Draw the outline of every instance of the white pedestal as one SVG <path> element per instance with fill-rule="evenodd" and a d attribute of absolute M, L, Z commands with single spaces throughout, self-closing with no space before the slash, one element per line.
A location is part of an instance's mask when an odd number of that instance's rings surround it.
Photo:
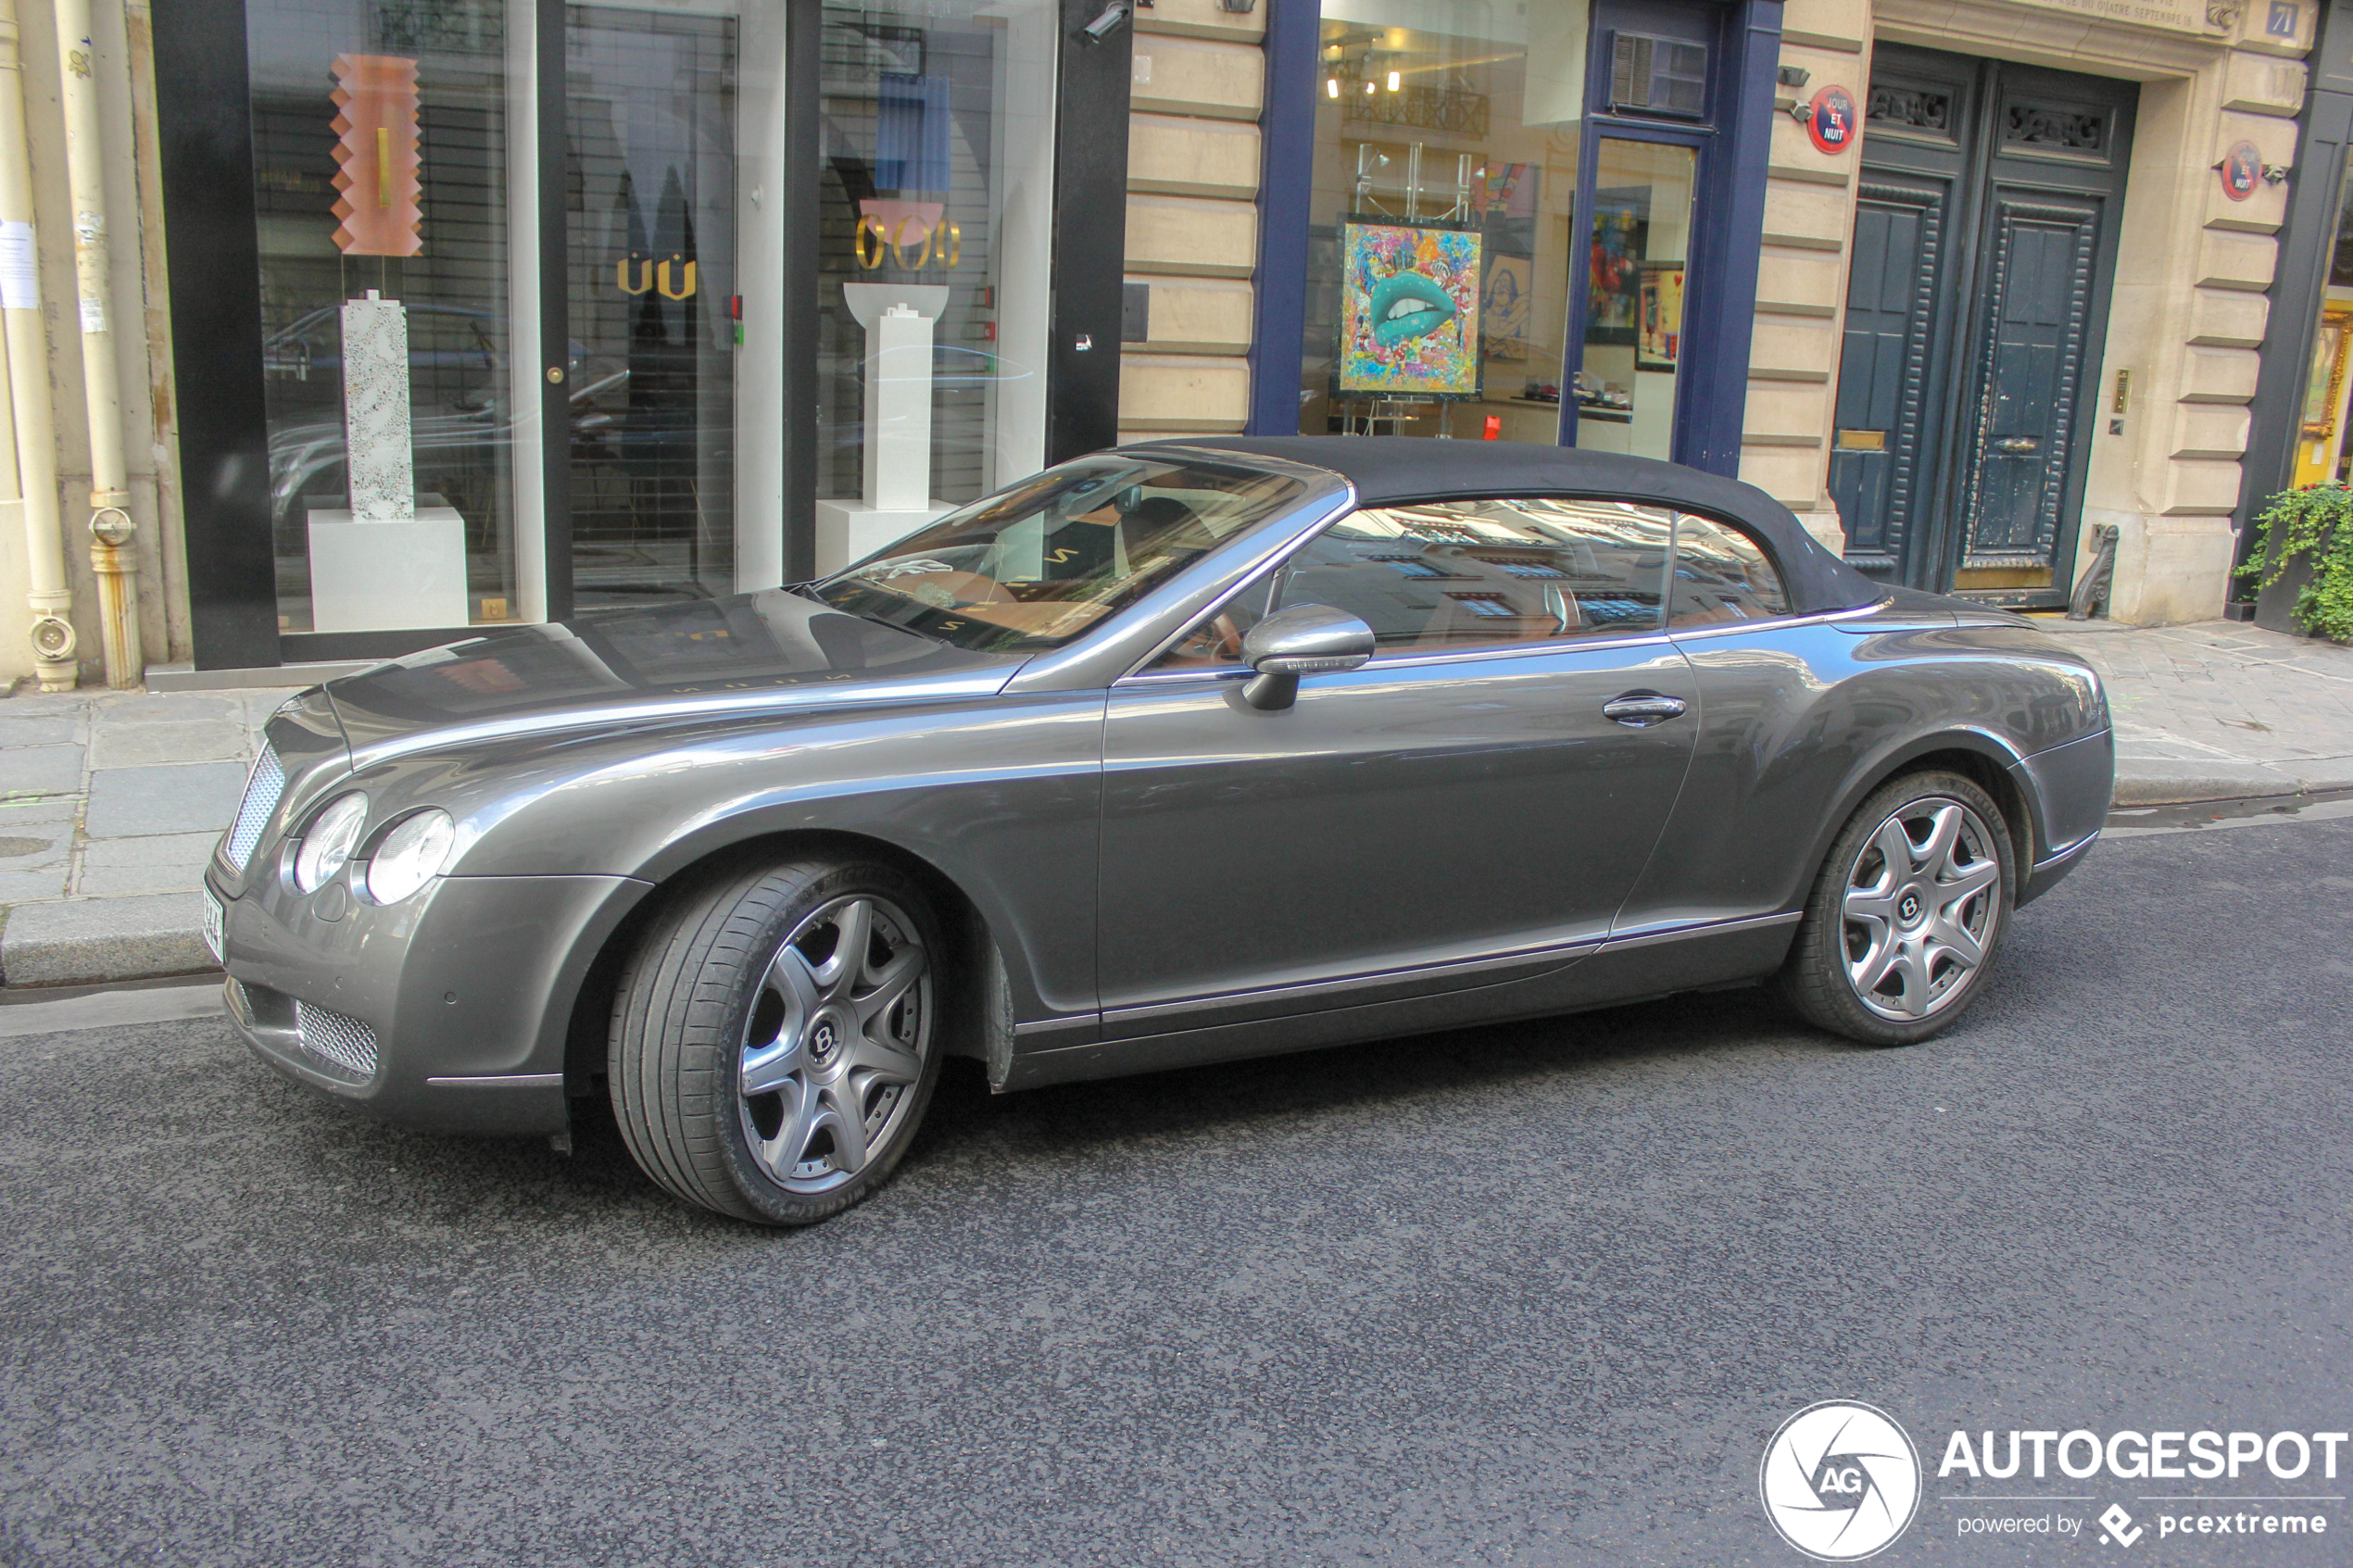
<path fill-rule="evenodd" d="M 925 508 L 878 508 L 858 501 L 824 499 L 815 502 L 816 563 L 820 575 L 828 575 L 885 548 L 955 508 L 952 505 L 936 503 Z"/>
<path fill-rule="evenodd" d="M 308 514 L 313 628 L 321 633 L 465 627 L 471 622 L 463 517 L 453 508 L 428 508 L 418 510 L 413 519 L 395 521 L 355 521 L 347 509 L 313 509 Z"/>

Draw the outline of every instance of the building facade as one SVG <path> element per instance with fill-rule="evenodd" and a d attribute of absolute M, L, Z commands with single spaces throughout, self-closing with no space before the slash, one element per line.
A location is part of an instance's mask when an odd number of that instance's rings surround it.
<path fill-rule="evenodd" d="M 803 0 L 178 0 L 161 12 L 95 0 L 89 27 L 104 121 L 115 295 L 115 320 L 145 661 L 227 672 L 380 658 L 500 625 L 715 596 L 805 578 L 1050 462 L 1115 441 L 1250 430 L 1549 443 L 1667 458 L 1755 482 L 1875 577 L 2029 608 L 2057 608 L 2113 530 L 2111 615 L 2153 623 L 2219 614 L 2249 507 L 2281 484 L 2340 470 L 2353 275 L 2338 267 L 2351 82 L 2310 80 L 2316 0 L 909 0 L 852 7 Z M 27 10 L 24 82 L 44 300 L 75 295 L 74 198 L 57 173 L 56 0 Z M 45 312 L 58 522 L 81 564 L 93 482 L 71 317 Z M 100 674 L 96 580 L 67 583 L 86 675 Z M 32 521 L 0 544 L 0 588 L 35 595 Z M 0 649 L 0 676 L 31 671 L 29 645 Z"/>

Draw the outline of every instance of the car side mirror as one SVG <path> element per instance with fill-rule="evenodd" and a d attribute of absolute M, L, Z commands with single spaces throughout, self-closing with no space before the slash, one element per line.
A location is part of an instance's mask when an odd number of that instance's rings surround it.
<path fill-rule="evenodd" d="M 1241 640 L 1241 661 L 1257 673 L 1242 689 L 1242 699 L 1254 709 L 1272 711 L 1290 707 L 1295 700 L 1301 674 L 1353 670 L 1366 663 L 1377 648 L 1374 632 L 1360 618 L 1333 607 L 1310 604 L 1285 608 L 1257 623 Z"/>

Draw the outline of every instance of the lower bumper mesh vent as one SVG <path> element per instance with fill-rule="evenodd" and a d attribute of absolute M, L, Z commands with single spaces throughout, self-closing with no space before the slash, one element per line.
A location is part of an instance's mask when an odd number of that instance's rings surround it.
<path fill-rule="evenodd" d="M 340 1013 L 296 1000 L 295 1006 L 297 1033 L 305 1048 L 333 1064 L 363 1076 L 372 1075 L 378 1060 L 375 1032 L 367 1023 Z"/>

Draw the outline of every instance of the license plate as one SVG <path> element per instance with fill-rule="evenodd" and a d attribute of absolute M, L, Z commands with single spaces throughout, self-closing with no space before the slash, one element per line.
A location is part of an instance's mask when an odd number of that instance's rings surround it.
<path fill-rule="evenodd" d="M 225 910 L 220 902 L 208 886 L 202 890 L 203 905 L 203 935 L 205 943 L 217 963 L 225 963 L 224 946 Z"/>

